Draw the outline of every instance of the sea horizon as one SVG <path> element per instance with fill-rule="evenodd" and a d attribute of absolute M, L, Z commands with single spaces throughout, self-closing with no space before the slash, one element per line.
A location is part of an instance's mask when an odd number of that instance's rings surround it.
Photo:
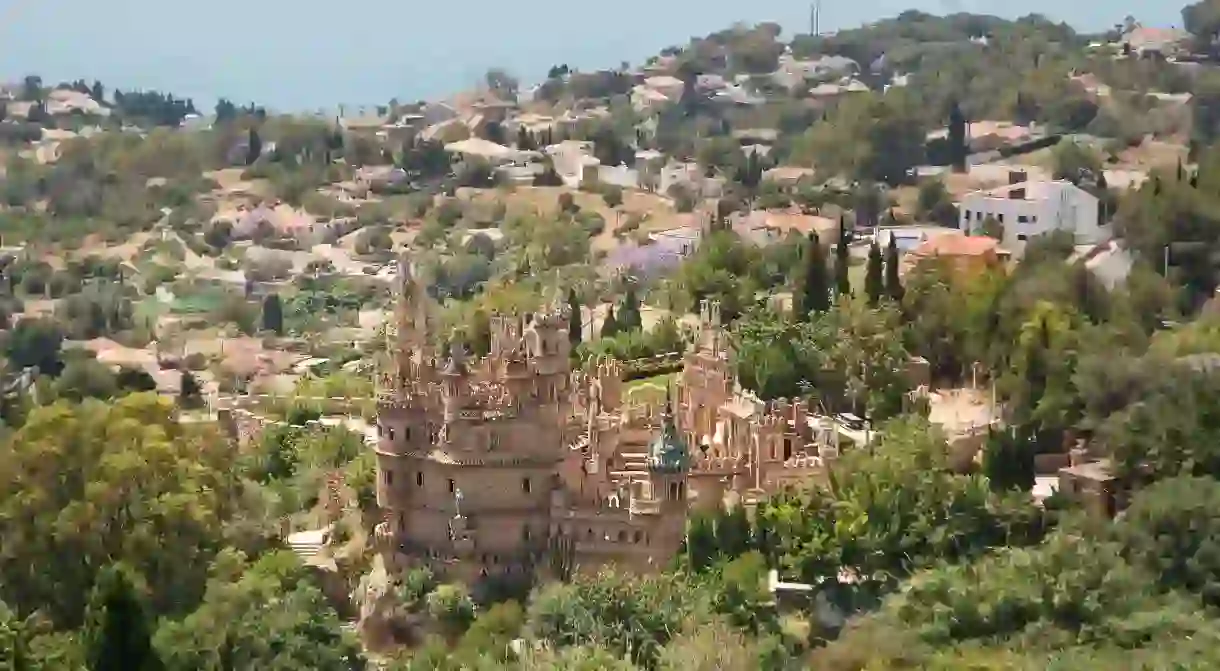
<path fill-rule="evenodd" d="M 0 73 L 7 82 L 38 73 L 48 85 L 77 79 L 100 80 L 109 89 L 154 89 L 194 99 L 204 114 L 223 96 L 238 104 L 253 102 L 284 113 L 380 106 L 395 98 L 403 102 L 441 98 L 478 86 L 488 68 L 504 68 L 526 85 L 542 81 L 551 65 L 564 63 L 584 71 L 639 64 L 663 48 L 740 23 L 777 22 L 784 28 L 785 39 L 809 31 L 811 4 L 778 0 L 755 0 L 746 8 L 720 0 L 668 5 L 629 0 L 613 3 L 613 12 L 589 22 L 591 12 L 573 11 L 570 4 L 544 0 L 529 8 L 473 1 L 463 17 L 450 16 L 445 5 L 413 9 L 385 0 L 367 0 L 357 13 L 312 1 L 252 3 L 216 0 L 205 5 L 169 8 L 149 0 L 118 0 L 112 3 L 84 3 L 77 0 L 13 0 L 0 6 Z M 1149 0 L 1062 3 L 1034 0 L 1022 6 L 1020 16 L 1037 12 L 1087 33 L 1106 30 L 1130 14 L 1148 25 L 1180 26 L 1180 6 Z M 865 7 L 821 1 L 820 30 L 826 32 L 855 27 L 914 9 L 935 14 L 966 12 L 1016 18 L 1009 5 L 992 0 L 943 0 L 939 2 L 880 0 Z M 166 26 L 184 26 L 180 35 Z"/>

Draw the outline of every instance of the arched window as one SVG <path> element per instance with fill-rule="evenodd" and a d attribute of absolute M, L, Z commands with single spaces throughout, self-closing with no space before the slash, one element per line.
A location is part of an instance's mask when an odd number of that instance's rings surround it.
<path fill-rule="evenodd" d="M 424 483 L 424 475 L 422 471 L 416 473 L 416 483 L 418 487 L 423 487 Z"/>
<path fill-rule="evenodd" d="M 626 532 L 620 530 L 617 535 L 617 539 L 619 543 L 626 543 Z"/>
<path fill-rule="evenodd" d="M 522 492 L 527 494 L 531 493 L 532 489 L 530 478 L 526 477 L 522 479 L 521 488 L 522 486 Z"/>
<path fill-rule="evenodd" d="M 635 531 L 633 541 L 637 544 L 642 543 L 643 535 L 641 531 Z"/>
<path fill-rule="evenodd" d="M 678 483 L 670 483 L 670 500 L 674 501 L 679 500 L 679 487 Z"/>

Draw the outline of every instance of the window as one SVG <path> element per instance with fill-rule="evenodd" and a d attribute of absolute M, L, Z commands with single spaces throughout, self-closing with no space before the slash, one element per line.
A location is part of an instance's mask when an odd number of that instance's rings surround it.
<path fill-rule="evenodd" d="M 522 528 L 522 540 L 527 542 L 531 540 L 531 529 L 527 526 Z"/>
<path fill-rule="evenodd" d="M 489 437 L 489 449 L 493 450 L 498 449 L 500 444 L 499 435 L 493 432 Z"/>
<path fill-rule="evenodd" d="M 1020 241 L 1026 241 L 1028 237 L 1026 234 L 1018 234 L 1016 238 Z"/>
<path fill-rule="evenodd" d="M 422 471 L 416 473 L 416 482 L 417 486 L 422 487 L 424 484 L 424 476 Z"/>
<path fill-rule="evenodd" d="M 385 481 L 386 485 L 393 485 L 393 471 L 390 469 L 386 469 L 385 474 Z"/>
<path fill-rule="evenodd" d="M 641 531 L 634 531 L 634 543 L 638 544 L 642 542 L 643 538 L 643 535 Z"/>
<path fill-rule="evenodd" d="M 456 489 L 456 485 L 454 479 L 448 479 L 448 490 L 450 494 L 455 493 Z"/>
<path fill-rule="evenodd" d="M 1018 223 L 1028 223 L 1029 218 L 1027 216 L 1023 215 L 1019 215 L 1017 218 Z"/>
<path fill-rule="evenodd" d="M 405 427 L 404 428 L 404 440 L 409 441 L 411 440 L 411 430 L 409 426 Z"/>
<path fill-rule="evenodd" d="M 996 216 L 998 223 L 1003 223 L 1004 221 L 1004 214 L 1000 213 L 1002 214 L 997 214 Z"/>
<path fill-rule="evenodd" d="M 394 431 L 392 426 L 388 426 L 387 428 L 386 426 L 386 432 L 389 439 L 392 440 L 394 439 Z"/>
<path fill-rule="evenodd" d="M 527 477 L 522 479 L 522 492 L 527 494 L 531 493 L 532 489 L 531 483 L 530 479 Z"/>

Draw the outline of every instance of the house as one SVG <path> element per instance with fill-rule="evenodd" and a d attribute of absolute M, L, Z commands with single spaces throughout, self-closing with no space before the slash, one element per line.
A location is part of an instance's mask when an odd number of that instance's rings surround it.
<path fill-rule="evenodd" d="M 1056 231 L 1064 231 L 1072 234 L 1078 244 L 1098 243 L 1109 236 L 1098 222 L 1098 198 L 1065 180 L 1043 181 L 1027 181 L 1025 172 L 1015 171 L 1010 174 L 1007 186 L 972 193 L 963 198 L 959 208 L 961 212 L 960 229 L 971 234 L 982 233 L 986 221 L 990 218 L 1002 229 L 1002 241 L 1004 248 L 1019 256 L 1023 253 L 1026 241 L 1034 237 Z"/>
<path fill-rule="evenodd" d="M 1113 290 L 1125 283 L 1134 265 L 1134 256 L 1115 240 L 1106 240 L 1100 244 L 1079 246 L 1066 262 L 1070 264 L 1081 262 L 1108 289 Z"/>
<path fill-rule="evenodd" d="M 1119 43 L 1124 52 L 1129 52 L 1141 58 L 1148 57 L 1168 58 L 1176 55 L 1182 50 L 1182 46 L 1191 36 L 1187 31 L 1178 29 L 1136 26 L 1122 36 Z"/>
<path fill-rule="evenodd" d="M 788 188 L 795 187 L 801 180 L 812 179 L 815 173 L 812 168 L 797 166 L 779 166 L 766 170 L 763 174 L 763 180 L 775 183 L 782 188 Z"/>
<path fill-rule="evenodd" d="M 685 88 L 685 84 L 682 80 L 672 76 L 666 75 L 651 76 L 644 80 L 643 86 L 661 94 L 671 101 L 677 101 L 682 95 Z"/>
<path fill-rule="evenodd" d="M 1090 514 L 1100 518 L 1113 518 L 1117 513 L 1120 493 L 1118 480 L 1113 474 L 1112 464 L 1107 460 L 1090 461 L 1081 450 L 1072 450 L 1071 465 L 1059 470 L 1059 485 L 1057 491 L 1068 498 L 1081 504 Z"/>
<path fill-rule="evenodd" d="M 93 116 L 110 116 L 110 109 L 104 106 L 100 102 L 93 99 L 89 94 L 71 89 L 56 89 L 48 92 L 45 103 L 47 112 L 52 115 L 76 113 Z"/>
<path fill-rule="evenodd" d="M 435 102 L 424 105 L 421 113 L 424 118 L 424 126 L 432 126 L 446 122 L 458 118 L 458 113 L 454 107 L 444 102 Z"/>
<path fill-rule="evenodd" d="M 596 181 L 600 166 L 600 161 L 592 155 L 593 151 L 593 143 L 589 141 L 568 140 L 546 147 L 543 151 L 551 160 L 556 172 L 567 186 L 577 189 L 581 183 Z"/>
<path fill-rule="evenodd" d="M 675 187 L 687 189 L 695 198 L 718 198 L 723 191 L 724 180 L 717 177 L 709 177 L 705 175 L 702 168 L 697 163 L 676 163 L 662 167 L 658 175 L 657 192 L 668 196 Z"/>
<path fill-rule="evenodd" d="M 966 235 L 956 232 L 929 237 L 902 257 L 900 273 L 906 275 L 911 269 L 928 260 L 935 259 L 948 263 L 955 274 L 968 275 L 982 272 L 989 268 L 998 267 L 1006 254 L 999 249 L 999 242 L 991 237 Z"/>
<path fill-rule="evenodd" d="M 838 239 L 839 222 L 831 218 L 805 214 L 797 210 L 755 210 L 738 220 L 732 228 L 743 238 L 760 245 L 764 245 L 779 241 L 792 232 L 805 236 L 811 233 L 816 233 L 820 242 L 824 245 L 836 243 Z"/>
<path fill-rule="evenodd" d="M 632 89 L 631 96 L 631 102 L 634 110 L 641 113 L 645 113 L 659 110 L 670 105 L 673 101 L 663 93 L 654 89 L 641 85 L 637 85 Z"/>
<path fill-rule="evenodd" d="M 495 165 L 511 162 L 516 158 L 517 152 L 510 148 L 482 138 L 474 137 L 445 145 L 445 151 L 461 159 L 479 159 Z"/>

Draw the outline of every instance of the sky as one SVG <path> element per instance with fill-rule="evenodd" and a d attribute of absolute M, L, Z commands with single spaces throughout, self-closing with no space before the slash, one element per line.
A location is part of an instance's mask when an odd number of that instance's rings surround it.
<path fill-rule="evenodd" d="M 617 0 L 607 3 L 565 0 L 426 2 L 419 0 L 363 0 L 355 4 L 302 0 L 208 0 L 201 2 L 149 0 L 0 0 L 0 77 L 13 80 L 34 72 L 50 83 L 75 79 L 100 80 L 110 89 L 155 89 L 189 97 L 208 107 L 220 96 L 241 104 L 252 101 L 282 111 L 382 104 L 395 97 L 403 101 L 434 98 L 472 87 L 490 67 L 504 68 L 526 83 L 540 81 L 551 64 L 564 63 L 587 70 L 640 62 L 663 48 L 742 22 L 775 21 L 789 34 L 808 31 L 810 4 L 800 0 Z M 865 3 L 842 0 L 822 0 L 821 30 L 853 27 L 911 9 L 940 13 L 960 11 L 1007 16 L 1037 12 L 1084 30 L 1103 30 L 1131 14 L 1148 25 L 1180 25 L 1181 0 L 875 0 Z"/>

